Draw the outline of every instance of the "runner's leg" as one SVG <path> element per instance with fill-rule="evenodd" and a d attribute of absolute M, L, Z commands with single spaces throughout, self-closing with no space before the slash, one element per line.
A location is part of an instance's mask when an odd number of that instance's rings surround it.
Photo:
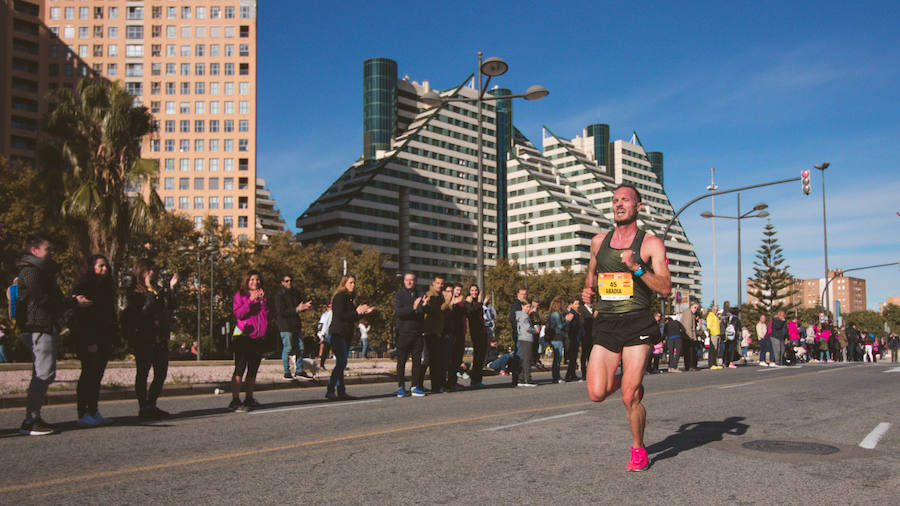
<path fill-rule="evenodd" d="M 620 388 L 621 384 L 621 376 L 615 375 L 620 359 L 621 355 L 605 348 L 598 344 L 594 344 L 588 363 L 588 368 L 586 380 L 589 399 L 595 402 L 600 402 Z"/>
<path fill-rule="evenodd" d="M 645 345 L 623 347 L 622 356 L 622 362 L 623 374 L 621 378 L 622 400 L 625 406 L 633 438 L 633 448 L 640 448 L 643 444 L 643 437 L 646 418 L 646 412 L 641 402 L 643 397 L 642 382 L 645 366 L 649 352 L 649 346 Z"/>

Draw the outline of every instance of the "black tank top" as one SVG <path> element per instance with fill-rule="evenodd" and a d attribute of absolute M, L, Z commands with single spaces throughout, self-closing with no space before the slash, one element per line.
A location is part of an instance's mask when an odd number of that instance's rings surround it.
<path fill-rule="evenodd" d="M 598 294 L 598 301 L 596 307 L 599 313 L 614 314 L 626 313 L 641 310 L 649 310 L 650 306 L 651 290 L 640 278 L 633 275 L 631 270 L 621 261 L 621 253 L 628 249 L 633 251 L 635 259 L 640 259 L 640 251 L 643 240 L 646 234 L 643 230 L 638 230 L 630 246 L 624 249 L 615 249 L 609 246 L 613 232 L 607 234 L 596 256 L 596 273 L 597 277 L 595 289 Z"/>

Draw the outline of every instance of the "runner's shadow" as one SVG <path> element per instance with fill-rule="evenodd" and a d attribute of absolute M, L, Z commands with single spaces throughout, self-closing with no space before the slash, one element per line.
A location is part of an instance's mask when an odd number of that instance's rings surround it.
<path fill-rule="evenodd" d="M 749 426 L 742 422 L 746 417 L 729 417 L 722 421 L 710 421 L 694 422 L 681 425 L 676 432 L 665 439 L 646 448 L 648 454 L 654 455 L 653 462 L 677 456 L 680 452 L 691 450 L 709 443 L 723 440 L 725 434 L 739 436 L 745 434 Z"/>

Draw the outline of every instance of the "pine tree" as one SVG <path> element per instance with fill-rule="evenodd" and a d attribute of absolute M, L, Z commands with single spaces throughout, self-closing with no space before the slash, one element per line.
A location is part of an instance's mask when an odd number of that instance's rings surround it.
<path fill-rule="evenodd" d="M 756 254 L 757 261 L 754 261 L 754 276 L 751 281 L 751 295 L 757 299 L 756 307 L 758 311 L 771 317 L 781 311 L 788 311 L 798 305 L 790 302 L 790 297 L 798 292 L 793 287 L 795 278 L 788 272 L 789 266 L 785 262 L 782 249 L 778 243 L 777 232 L 770 221 L 764 228 L 762 244 Z"/>

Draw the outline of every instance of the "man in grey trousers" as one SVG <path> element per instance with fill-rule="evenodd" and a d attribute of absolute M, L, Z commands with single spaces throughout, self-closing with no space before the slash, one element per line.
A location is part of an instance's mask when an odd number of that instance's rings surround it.
<path fill-rule="evenodd" d="M 52 244 L 43 236 L 31 235 L 26 242 L 26 251 L 17 264 L 20 268 L 18 280 L 18 297 L 16 317 L 23 341 L 33 352 L 33 373 L 28 391 L 25 418 L 19 432 L 25 435 L 45 435 L 55 433 L 55 428 L 41 418 L 40 412 L 47 390 L 55 378 L 58 335 L 62 325 L 61 319 L 67 307 L 75 305 L 88 306 L 92 302 L 80 294 L 73 298 L 65 298 L 57 285 L 58 264 L 52 260 L 53 252 Z"/>

